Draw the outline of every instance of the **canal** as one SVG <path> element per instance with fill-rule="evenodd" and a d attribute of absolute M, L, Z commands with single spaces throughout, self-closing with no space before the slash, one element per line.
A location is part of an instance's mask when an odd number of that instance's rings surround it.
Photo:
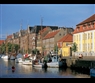
<path fill-rule="evenodd" d="M 0 78 L 90 78 L 89 71 L 87 72 L 83 72 L 87 70 L 81 71 L 83 70 L 76 70 L 68 68 L 49 68 L 45 69 L 39 68 L 33 68 L 32 65 L 23 65 L 20 63 L 15 63 L 15 61 L 13 60 L 3 60 L 1 57 L 0 60 Z M 15 70 L 13 73 L 12 69 L 12 66 L 15 66 Z"/>

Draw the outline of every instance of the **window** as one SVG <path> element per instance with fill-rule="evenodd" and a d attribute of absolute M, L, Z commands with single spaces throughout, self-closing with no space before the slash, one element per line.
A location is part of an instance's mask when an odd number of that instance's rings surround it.
<path fill-rule="evenodd" d="M 92 23 L 92 28 L 94 28 L 94 23 Z"/>
<path fill-rule="evenodd" d="M 91 34 L 91 40 L 92 38 L 92 32 Z"/>
<path fill-rule="evenodd" d="M 83 29 L 87 28 L 85 27 L 87 26 L 83 25 Z"/>
<path fill-rule="evenodd" d="M 90 24 L 88 24 L 88 28 L 90 28 Z"/>
<path fill-rule="evenodd" d="M 91 43 L 91 50 L 93 46 L 93 43 Z"/>
<path fill-rule="evenodd" d="M 90 33 L 88 33 L 88 40 L 90 37 Z"/>

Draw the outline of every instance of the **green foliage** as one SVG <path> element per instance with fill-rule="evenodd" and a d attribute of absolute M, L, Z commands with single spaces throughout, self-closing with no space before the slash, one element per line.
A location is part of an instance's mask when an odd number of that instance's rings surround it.
<path fill-rule="evenodd" d="M 58 53 L 58 46 L 56 44 L 54 47 L 54 52 L 56 52 L 57 51 Z"/>
<path fill-rule="evenodd" d="M 75 52 L 77 51 L 77 44 L 74 42 L 72 45 L 71 50 Z"/>
<path fill-rule="evenodd" d="M 1 53 L 5 53 L 6 49 L 6 45 L 4 44 L 3 43 L 0 47 L 0 51 Z"/>
<path fill-rule="evenodd" d="M 13 52 L 13 50 L 16 51 L 16 54 L 20 47 L 18 44 L 14 44 L 8 43 L 6 44 L 2 44 L 0 47 L 0 52 L 3 53 L 7 53 L 5 52 L 10 53 L 8 52 Z"/>
<path fill-rule="evenodd" d="M 37 49 L 36 49 L 32 50 L 33 55 L 34 54 L 36 54 L 40 51 Z"/>

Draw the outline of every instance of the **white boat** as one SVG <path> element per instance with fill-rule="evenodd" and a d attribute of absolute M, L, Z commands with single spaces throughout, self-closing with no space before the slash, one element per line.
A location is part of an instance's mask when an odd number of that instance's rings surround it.
<path fill-rule="evenodd" d="M 59 66 L 59 62 L 51 62 L 46 64 L 48 65 L 46 66 L 53 68 L 51 67 L 58 68 Z"/>
<path fill-rule="evenodd" d="M 66 67 L 66 61 L 64 60 L 60 60 L 60 57 L 56 54 L 51 54 L 48 58 L 47 65 L 48 67 L 53 68 L 53 67 L 55 68 L 64 67 L 62 66 Z"/>
<path fill-rule="evenodd" d="M 25 65 L 32 65 L 32 60 L 26 60 L 22 61 L 22 64 Z"/>
<path fill-rule="evenodd" d="M 16 58 L 15 61 L 17 63 L 22 63 L 23 62 L 22 58 Z"/>
<path fill-rule="evenodd" d="M 2 55 L 1 58 L 6 59 L 8 59 L 8 56 L 6 55 Z"/>
<path fill-rule="evenodd" d="M 23 62 L 23 58 L 22 54 L 19 53 L 16 57 L 15 62 L 18 63 L 22 63 Z"/>
<path fill-rule="evenodd" d="M 10 58 L 10 60 L 15 60 L 16 58 L 16 57 L 11 55 Z"/>
<path fill-rule="evenodd" d="M 42 64 L 35 64 L 37 65 L 33 65 L 33 67 L 42 68 Z"/>

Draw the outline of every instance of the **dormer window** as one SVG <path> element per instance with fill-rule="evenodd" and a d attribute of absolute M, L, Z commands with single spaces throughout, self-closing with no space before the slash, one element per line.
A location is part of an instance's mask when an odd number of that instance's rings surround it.
<path fill-rule="evenodd" d="M 81 27 L 77 27 L 77 31 L 79 31 L 79 28 Z"/>
<path fill-rule="evenodd" d="M 92 22 L 91 27 L 94 28 L 94 23 L 93 24 Z"/>
<path fill-rule="evenodd" d="M 90 24 L 88 24 L 88 28 L 90 28 Z"/>
<path fill-rule="evenodd" d="M 86 25 L 83 25 L 83 31 L 86 27 Z"/>

